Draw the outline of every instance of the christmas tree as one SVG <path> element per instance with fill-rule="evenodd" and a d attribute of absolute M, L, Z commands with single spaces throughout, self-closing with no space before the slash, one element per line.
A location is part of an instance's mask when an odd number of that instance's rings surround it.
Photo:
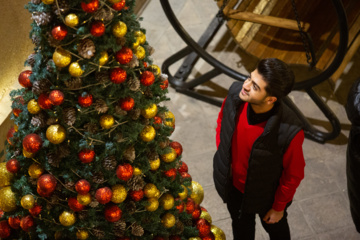
<path fill-rule="evenodd" d="M 23 88 L 11 92 L 14 126 L 8 132 L 6 146 L 6 162 L 0 163 L 0 238 L 11 239 L 221 239 L 226 239 L 221 230 L 211 224 L 211 216 L 200 204 L 204 196 L 202 187 L 190 177 L 186 164 L 181 160 L 182 144 L 169 139 L 175 127 L 175 118 L 165 105 L 168 82 L 167 78 L 153 62 L 150 56 L 153 50 L 146 40 L 146 32 L 133 12 L 134 0 L 31 0 L 26 7 L 32 15 L 33 22 L 30 36 L 35 46 L 34 51 L 24 63 L 31 68 L 20 73 L 19 81 Z"/>

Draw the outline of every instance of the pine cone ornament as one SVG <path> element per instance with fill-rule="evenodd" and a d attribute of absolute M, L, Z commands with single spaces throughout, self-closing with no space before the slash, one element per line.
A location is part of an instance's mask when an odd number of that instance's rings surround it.
<path fill-rule="evenodd" d="M 98 99 L 94 104 L 94 106 L 95 110 L 99 113 L 106 113 L 108 110 L 109 109 L 106 103 L 103 99 Z"/>
<path fill-rule="evenodd" d="M 58 154 L 60 158 L 64 158 L 70 155 L 71 152 L 68 145 L 65 143 L 61 143 L 59 147 L 57 153 Z"/>
<path fill-rule="evenodd" d="M 48 92 L 50 90 L 51 84 L 47 79 L 42 79 L 34 82 L 32 88 L 32 92 L 37 95 Z"/>
<path fill-rule="evenodd" d="M 107 22 L 112 20 L 114 16 L 113 12 L 108 8 L 102 8 L 93 14 L 95 15 L 93 16 L 95 20 L 103 21 Z"/>
<path fill-rule="evenodd" d="M 109 72 L 107 71 L 99 71 L 101 72 L 96 72 L 95 74 L 95 78 L 98 82 L 103 83 L 110 81 L 109 74 Z"/>
<path fill-rule="evenodd" d="M 192 219 L 185 219 L 183 222 L 184 226 L 192 226 L 193 222 Z"/>
<path fill-rule="evenodd" d="M 103 166 L 105 170 L 111 171 L 115 169 L 117 165 L 117 162 L 115 156 L 111 155 L 113 156 L 109 156 L 105 157 L 102 163 L 102 167 Z"/>
<path fill-rule="evenodd" d="M 53 125 L 58 123 L 58 120 L 56 118 L 50 117 L 52 118 L 48 118 L 46 124 L 49 125 Z"/>
<path fill-rule="evenodd" d="M 84 125 L 84 127 L 86 131 L 91 133 L 92 134 L 96 134 L 98 132 L 99 128 L 96 124 L 92 123 L 88 123 Z"/>
<path fill-rule="evenodd" d="M 97 173 L 93 173 L 92 180 L 94 183 L 100 184 L 105 182 L 104 176 L 102 172 L 95 172 Z"/>
<path fill-rule="evenodd" d="M 141 110 L 139 109 L 131 109 L 133 110 L 129 111 L 129 115 L 133 120 L 137 120 L 140 116 L 141 114 Z"/>
<path fill-rule="evenodd" d="M 31 38 L 34 45 L 39 46 L 41 42 L 41 38 L 37 35 L 36 34 L 32 34 Z"/>
<path fill-rule="evenodd" d="M 146 88 L 145 93 L 144 91 L 144 95 L 148 98 L 153 98 L 153 94 L 150 88 Z"/>
<path fill-rule="evenodd" d="M 53 73 L 55 71 L 56 67 L 55 63 L 54 63 L 53 59 L 50 59 L 47 63 L 47 70 L 49 73 Z"/>
<path fill-rule="evenodd" d="M 31 3 L 38 5 L 39 4 L 43 1 L 39 0 L 31 0 Z"/>
<path fill-rule="evenodd" d="M 115 221 L 113 229 L 114 231 L 115 236 L 120 237 L 124 236 L 124 233 L 126 229 L 126 222 L 122 220 L 120 220 L 116 222 Z"/>
<path fill-rule="evenodd" d="M 171 233 L 173 235 L 181 235 L 183 233 L 184 229 L 184 225 L 181 221 L 177 220 L 179 221 L 176 221 L 174 228 L 172 228 Z"/>
<path fill-rule="evenodd" d="M 140 237 L 144 234 L 144 230 L 142 226 L 136 223 L 135 222 L 132 226 L 132 227 L 131 231 L 132 235 L 139 237 Z"/>
<path fill-rule="evenodd" d="M 19 149 L 17 149 L 15 150 L 13 156 L 14 154 L 14 157 L 18 156 L 22 154 L 22 151 Z"/>
<path fill-rule="evenodd" d="M 150 123 L 150 119 L 144 118 L 142 120 L 141 118 L 141 123 L 146 126 L 147 125 L 151 124 Z"/>
<path fill-rule="evenodd" d="M 58 6 L 55 4 L 53 6 L 53 10 L 55 14 L 59 16 L 59 15 L 63 15 L 67 13 L 70 9 L 70 7 L 67 1 L 65 0 L 57 0 Z M 59 5 L 59 9 L 58 7 Z"/>
<path fill-rule="evenodd" d="M 126 208 L 125 212 L 126 210 L 131 216 L 134 212 L 135 214 L 136 209 L 136 205 L 135 202 L 131 201 L 130 201 L 126 204 L 125 208 Z"/>
<path fill-rule="evenodd" d="M 146 46 L 145 47 L 145 48 L 149 54 L 150 55 L 152 55 L 155 51 L 155 50 L 152 46 L 148 45 Z"/>
<path fill-rule="evenodd" d="M 124 116 L 127 115 L 127 111 L 126 111 L 122 109 L 121 108 L 119 105 L 116 105 L 115 108 L 115 112 L 116 114 Z"/>
<path fill-rule="evenodd" d="M 36 23 L 39 26 L 41 26 L 49 24 L 51 20 L 51 15 L 49 13 L 45 12 L 33 12 L 32 14 L 32 18 Z"/>
<path fill-rule="evenodd" d="M 40 112 L 40 113 L 33 116 L 31 120 L 31 124 L 36 127 L 46 127 L 46 117 L 44 113 Z"/>
<path fill-rule="evenodd" d="M 75 90 L 81 87 L 82 86 L 82 82 L 81 78 L 72 78 L 67 80 L 66 79 L 65 84 L 69 90 Z"/>
<path fill-rule="evenodd" d="M 140 87 L 140 83 L 139 79 L 135 78 L 130 78 L 127 82 L 128 86 L 131 91 L 137 91 Z"/>
<path fill-rule="evenodd" d="M 88 218 L 88 216 L 87 211 L 81 211 L 77 213 L 77 215 L 79 219 L 80 220 L 84 220 Z"/>
<path fill-rule="evenodd" d="M 47 154 L 47 159 L 49 164 L 54 167 L 58 168 L 61 161 L 61 158 L 55 153 L 51 152 Z"/>
<path fill-rule="evenodd" d="M 76 112 L 75 108 L 66 108 L 65 110 L 64 108 L 63 115 L 63 119 L 64 121 L 67 125 L 71 126 L 75 123 L 76 119 Z"/>
<path fill-rule="evenodd" d="M 165 148 L 168 146 L 169 146 L 170 142 L 169 139 L 166 139 L 166 140 L 159 143 L 160 148 L 164 149 Z"/>
<path fill-rule="evenodd" d="M 143 189 L 146 184 L 145 182 L 141 176 L 134 176 L 129 180 L 127 182 L 127 186 L 128 184 L 129 188 L 135 191 L 137 191 L 141 189 Z"/>
<path fill-rule="evenodd" d="M 95 199 L 97 198 L 92 198 L 92 200 L 90 204 L 88 205 L 92 208 L 96 208 L 99 204 L 99 202 Z"/>
<path fill-rule="evenodd" d="M 89 39 L 84 39 L 79 42 L 77 50 L 78 48 L 79 55 L 86 59 L 89 59 L 94 56 L 95 52 L 95 45 L 93 41 Z"/>
<path fill-rule="evenodd" d="M 105 237 L 105 232 L 99 228 L 94 228 L 92 231 L 93 235 L 97 237 L 99 239 L 104 239 Z"/>
<path fill-rule="evenodd" d="M 49 45 L 56 48 L 61 45 L 61 41 L 57 40 L 53 37 L 51 33 L 47 33 L 46 37 L 48 41 Z"/>
<path fill-rule="evenodd" d="M 124 46 L 126 43 L 126 38 L 124 37 L 120 37 L 116 39 L 116 43 L 121 46 Z"/>
<path fill-rule="evenodd" d="M 135 148 L 132 146 L 130 147 L 125 150 L 123 155 L 125 159 L 131 162 L 133 162 L 135 159 Z"/>
<path fill-rule="evenodd" d="M 124 135 L 120 132 L 118 132 L 117 134 L 116 132 L 115 139 L 118 143 L 124 142 L 127 140 L 122 136 Z"/>
<path fill-rule="evenodd" d="M 127 65 L 131 68 L 134 68 L 139 66 L 139 61 L 135 54 L 133 54 L 133 58 L 131 60 Z"/>
<path fill-rule="evenodd" d="M 28 180 L 29 183 L 30 181 L 30 184 L 35 185 L 33 186 L 37 185 L 37 179 L 29 177 Z"/>
<path fill-rule="evenodd" d="M 147 156 L 149 160 L 153 161 L 154 160 L 158 159 L 159 158 L 159 154 L 155 151 L 157 150 L 153 150 L 149 152 L 148 152 Z"/>
<path fill-rule="evenodd" d="M 72 190 L 70 191 L 75 191 L 75 183 L 71 181 L 69 181 L 64 184 L 64 185 L 66 188 L 67 189 Z"/>
<path fill-rule="evenodd" d="M 28 64 L 32 67 L 34 67 L 35 63 L 35 56 L 36 54 L 35 53 L 31 53 L 28 57 L 26 61 L 27 63 Z"/>

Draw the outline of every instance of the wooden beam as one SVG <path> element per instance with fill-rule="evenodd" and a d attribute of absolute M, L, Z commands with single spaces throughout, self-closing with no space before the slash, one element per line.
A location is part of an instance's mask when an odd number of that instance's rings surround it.
<path fill-rule="evenodd" d="M 252 13 L 253 12 L 240 12 L 236 10 L 231 10 L 226 13 L 226 15 L 228 18 L 257 23 L 263 24 L 271 26 L 289 29 L 299 31 L 297 21 L 289 19 L 282 18 L 264 15 Z M 304 32 L 307 32 L 311 24 L 307 23 L 301 22 L 301 26 Z"/>

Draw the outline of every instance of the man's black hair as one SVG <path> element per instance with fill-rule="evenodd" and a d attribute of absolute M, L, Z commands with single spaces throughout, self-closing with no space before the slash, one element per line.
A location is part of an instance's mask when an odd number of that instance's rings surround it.
<path fill-rule="evenodd" d="M 295 78 L 294 74 L 287 64 L 280 60 L 276 58 L 265 58 L 267 59 L 262 59 L 259 63 L 257 67 L 258 72 L 263 78 L 266 81 L 267 85 L 265 89 L 269 96 L 275 96 L 279 100 L 288 94 L 292 89 L 294 84 Z"/>

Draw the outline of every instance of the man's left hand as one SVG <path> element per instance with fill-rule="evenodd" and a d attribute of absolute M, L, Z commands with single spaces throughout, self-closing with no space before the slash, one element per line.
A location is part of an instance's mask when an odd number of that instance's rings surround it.
<path fill-rule="evenodd" d="M 271 208 L 263 218 L 263 221 L 267 223 L 268 224 L 273 224 L 279 222 L 282 218 L 284 214 L 284 210 L 282 211 L 277 211 Z"/>

